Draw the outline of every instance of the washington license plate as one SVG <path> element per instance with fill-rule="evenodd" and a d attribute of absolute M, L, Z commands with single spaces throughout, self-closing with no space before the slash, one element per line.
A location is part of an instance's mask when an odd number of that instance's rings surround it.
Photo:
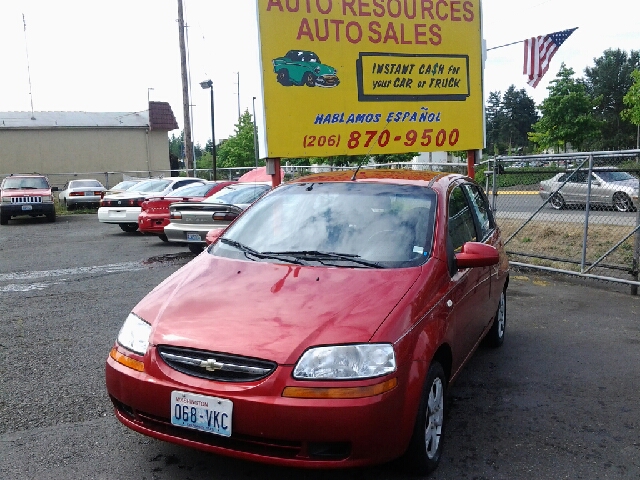
<path fill-rule="evenodd" d="M 200 242 L 202 241 L 201 236 L 200 234 L 196 233 L 191 233 L 187 232 L 186 237 L 187 237 L 187 241 Z"/>
<path fill-rule="evenodd" d="M 32 205 L 22 205 L 22 211 L 31 211 L 32 209 Z"/>
<path fill-rule="evenodd" d="M 178 391 L 173 391 L 171 395 L 171 423 L 174 425 L 198 430 L 223 436 L 230 437 L 232 432 L 232 418 L 233 404 L 230 400 Z"/>

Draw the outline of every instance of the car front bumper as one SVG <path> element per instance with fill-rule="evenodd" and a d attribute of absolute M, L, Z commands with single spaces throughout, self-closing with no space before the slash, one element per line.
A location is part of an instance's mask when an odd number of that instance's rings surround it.
<path fill-rule="evenodd" d="M 133 223 L 137 224 L 139 215 L 141 212 L 141 207 L 100 207 L 98 210 L 98 218 L 101 223 L 112 223 L 116 224 L 127 223 Z"/>
<path fill-rule="evenodd" d="M 0 203 L 0 213 L 4 216 L 8 216 L 12 217 L 19 216 L 26 216 L 51 215 L 55 213 L 55 207 L 53 202 L 44 202 L 40 203 L 30 203 L 26 204 L 20 203 Z"/>
<path fill-rule="evenodd" d="M 106 367 L 106 384 L 118 419 L 129 428 L 155 438 L 189 447 L 242 459 L 280 465 L 313 468 L 341 468 L 382 463 L 398 457 L 405 451 L 411 436 L 419 399 L 406 395 L 410 369 L 396 372 L 398 386 L 383 394 L 364 398 L 348 399 L 315 399 L 282 397 L 283 389 L 288 386 L 323 386 L 308 382 L 298 382 L 292 378 L 292 366 L 280 366 L 267 378 L 256 382 L 240 383 L 216 382 L 189 376 L 171 369 L 158 355 L 154 347 L 145 356 L 145 371 L 141 372 L 125 367 L 109 356 Z M 233 404 L 232 435 L 227 437 L 173 425 L 171 421 L 171 395 L 175 390 L 230 400 Z M 367 380 L 370 385 L 384 382 L 388 377 Z M 366 381 L 360 381 L 342 385 L 361 385 Z"/>

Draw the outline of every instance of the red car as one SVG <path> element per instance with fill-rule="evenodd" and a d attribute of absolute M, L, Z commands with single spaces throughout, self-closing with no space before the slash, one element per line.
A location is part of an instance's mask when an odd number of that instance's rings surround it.
<path fill-rule="evenodd" d="M 494 347 L 504 342 L 509 266 L 501 236 L 482 189 L 466 176 L 431 172 L 394 170 L 318 173 L 279 186 L 259 199 L 224 230 L 209 233 L 210 247 L 148 294 L 128 315 L 106 362 L 106 384 L 118 419 L 133 430 L 162 440 L 233 457 L 281 465 L 314 468 L 340 468 L 379 463 L 403 456 L 403 465 L 421 475 L 435 469 L 441 457 L 447 390 L 482 340 Z"/>
<path fill-rule="evenodd" d="M 141 212 L 138 217 L 138 224 L 139 230 L 143 233 L 157 235 L 163 242 L 169 241 L 164 233 L 164 227 L 169 224 L 169 205 L 176 202 L 196 202 L 201 201 L 217 192 L 225 186 L 236 182 L 227 181 L 217 182 L 211 181 L 203 184 L 197 184 L 187 185 L 177 189 L 170 194 L 164 197 L 157 197 L 148 199 L 141 204 Z"/>

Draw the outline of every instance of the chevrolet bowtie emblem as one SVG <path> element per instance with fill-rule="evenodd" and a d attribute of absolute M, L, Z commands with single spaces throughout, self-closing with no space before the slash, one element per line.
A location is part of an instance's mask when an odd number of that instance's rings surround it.
<path fill-rule="evenodd" d="M 216 361 L 215 359 L 208 359 L 205 361 L 201 361 L 201 362 L 200 366 L 204 368 L 208 371 L 214 371 L 222 369 L 224 364 Z"/>

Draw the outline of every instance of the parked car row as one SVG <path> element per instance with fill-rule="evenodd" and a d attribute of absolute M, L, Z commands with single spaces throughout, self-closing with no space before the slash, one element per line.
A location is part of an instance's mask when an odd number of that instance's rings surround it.
<path fill-rule="evenodd" d="M 201 253 L 206 243 L 206 233 L 213 228 L 227 225 L 254 201 L 271 188 L 271 182 L 255 182 L 207 181 L 195 178 L 169 177 L 161 179 L 151 179 L 133 184 L 120 193 L 106 195 L 101 199 L 98 211 L 98 220 L 103 223 L 117 224 L 124 232 L 134 232 L 138 230 L 145 234 L 156 235 L 162 242 L 186 243 L 193 253 Z"/>

